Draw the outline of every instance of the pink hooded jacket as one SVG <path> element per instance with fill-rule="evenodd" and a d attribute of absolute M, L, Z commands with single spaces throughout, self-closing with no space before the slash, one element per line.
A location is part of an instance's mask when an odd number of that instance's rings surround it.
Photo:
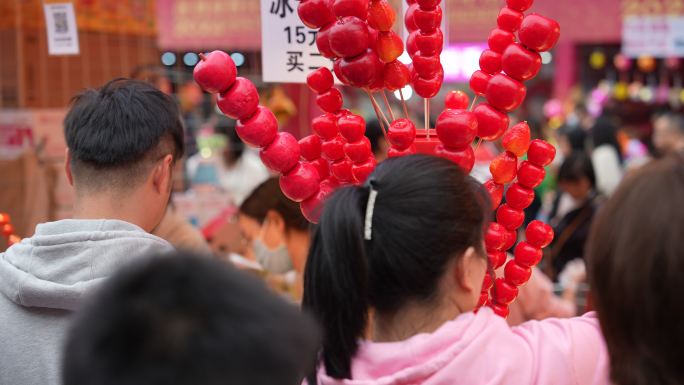
<path fill-rule="evenodd" d="M 416 335 L 404 341 L 390 343 L 362 342 L 352 364 L 352 380 L 336 380 L 325 375 L 323 368 L 319 373 L 319 384 L 326 385 L 338 384 L 359 385 L 460 385 L 502 384 L 511 385 L 552 385 L 575 384 L 581 385 L 608 384 L 608 358 L 597 318 L 593 313 L 578 318 L 531 321 L 512 328 L 507 325 L 506 321 L 492 312 L 488 307 L 476 313 L 468 313 L 446 323 L 433 333 Z"/>

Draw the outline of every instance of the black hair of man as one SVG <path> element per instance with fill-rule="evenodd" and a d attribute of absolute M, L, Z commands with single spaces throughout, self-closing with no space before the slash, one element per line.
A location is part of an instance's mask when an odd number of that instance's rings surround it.
<path fill-rule="evenodd" d="M 63 385 L 210 385 L 239 384 L 262 385 L 299 385 L 305 373 L 314 367 L 319 340 L 318 326 L 296 307 L 268 290 L 263 282 L 220 261 L 181 253 L 171 256 L 159 256 L 128 267 L 118 273 L 77 313 L 68 337 L 63 368 Z"/>
<path fill-rule="evenodd" d="M 154 163 L 168 154 L 173 155 L 175 161 L 182 157 L 184 150 L 183 127 L 176 102 L 170 97 L 146 82 L 119 78 L 111 81 L 98 89 L 89 89 L 73 98 L 71 108 L 64 121 L 65 138 L 71 157 L 71 166 L 77 188 L 83 186 L 94 188 L 110 188 L 134 186 L 144 179 Z"/>

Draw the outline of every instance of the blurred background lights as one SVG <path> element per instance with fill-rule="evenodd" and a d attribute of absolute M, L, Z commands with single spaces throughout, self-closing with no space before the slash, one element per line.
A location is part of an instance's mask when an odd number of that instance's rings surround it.
<path fill-rule="evenodd" d="M 189 52 L 184 54 L 183 59 L 183 63 L 187 66 L 191 67 L 196 65 L 199 60 L 199 58 L 197 54 L 193 52 Z"/>
<path fill-rule="evenodd" d="M 235 52 L 230 55 L 234 62 L 237 67 L 238 67 L 242 66 L 245 62 L 245 57 L 242 53 L 238 52 Z"/>
<path fill-rule="evenodd" d="M 163 65 L 168 66 L 172 66 L 176 64 L 176 54 L 172 52 L 164 52 L 161 56 L 161 61 Z"/>
<path fill-rule="evenodd" d="M 404 100 L 408 100 L 412 97 L 413 93 L 413 90 L 410 85 L 406 85 L 408 86 L 403 87 L 401 91 L 403 94 Z M 394 91 L 394 95 L 397 100 L 401 100 L 401 95 L 399 91 L 400 90 Z"/>

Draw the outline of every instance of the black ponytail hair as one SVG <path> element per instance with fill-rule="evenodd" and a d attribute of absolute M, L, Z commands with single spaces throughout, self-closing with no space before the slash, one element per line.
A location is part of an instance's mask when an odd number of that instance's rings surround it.
<path fill-rule="evenodd" d="M 438 284 L 449 262 L 461 255 L 468 247 L 474 247 L 483 254 L 483 230 L 489 205 L 486 197 L 479 196 L 474 181 L 452 162 L 432 156 L 414 155 L 385 161 L 379 165 L 365 186 L 352 186 L 339 189 L 326 203 L 319 225 L 315 229 L 304 276 L 303 308 L 319 318 L 324 330 L 321 358 L 328 376 L 339 379 L 351 378 L 351 361 L 358 348 L 357 341 L 364 336 L 368 325 L 368 311 L 370 307 L 380 314 L 394 314 L 410 300 L 429 301 L 435 298 Z M 371 187 L 378 192 L 373 212 L 370 240 L 364 240 L 364 220 Z M 316 384 L 316 373 L 309 375 L 309 384 Z"/>

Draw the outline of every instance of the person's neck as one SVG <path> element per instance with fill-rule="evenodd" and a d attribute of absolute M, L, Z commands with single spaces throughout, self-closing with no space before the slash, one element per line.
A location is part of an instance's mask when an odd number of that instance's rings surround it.
<path fill-rule="evenodd" d="M 145 217 L 146 209 L 133 205 L 136 201 L 134 196 L 123 198 L 115 198 L 102 194 L 91 194 L 88 198 L 78 197 L 76 198 L 73 209 L 73 219 L 100 219 L 121 220 L 138 226 L 148 232 L 152 230 Z"/>
<path fill-rule="evenodd" d="M 306 231 L 291 231 L 288 235 L 288 251 L 292 260 L 293 266 L 300 275 L 303 275 L 310 244 L 310 234 Z"/>
<path fill-rule="evenodd" d="M 445 323 L 454 319 L 464 312 L 461 309 L 457 304 L 450 301 L 444 301 L 441 305 L 432 304 L 428 305 L 419 304 L 415 303 L 405 306 L 394 314 L 386 315 L 375 313 L 373 321 L 373 329 L 372 340 L 378 342 L 393 342 L 405 340 L 415 335 L 423 333 L 431 333 L 437 330 Z"/>

